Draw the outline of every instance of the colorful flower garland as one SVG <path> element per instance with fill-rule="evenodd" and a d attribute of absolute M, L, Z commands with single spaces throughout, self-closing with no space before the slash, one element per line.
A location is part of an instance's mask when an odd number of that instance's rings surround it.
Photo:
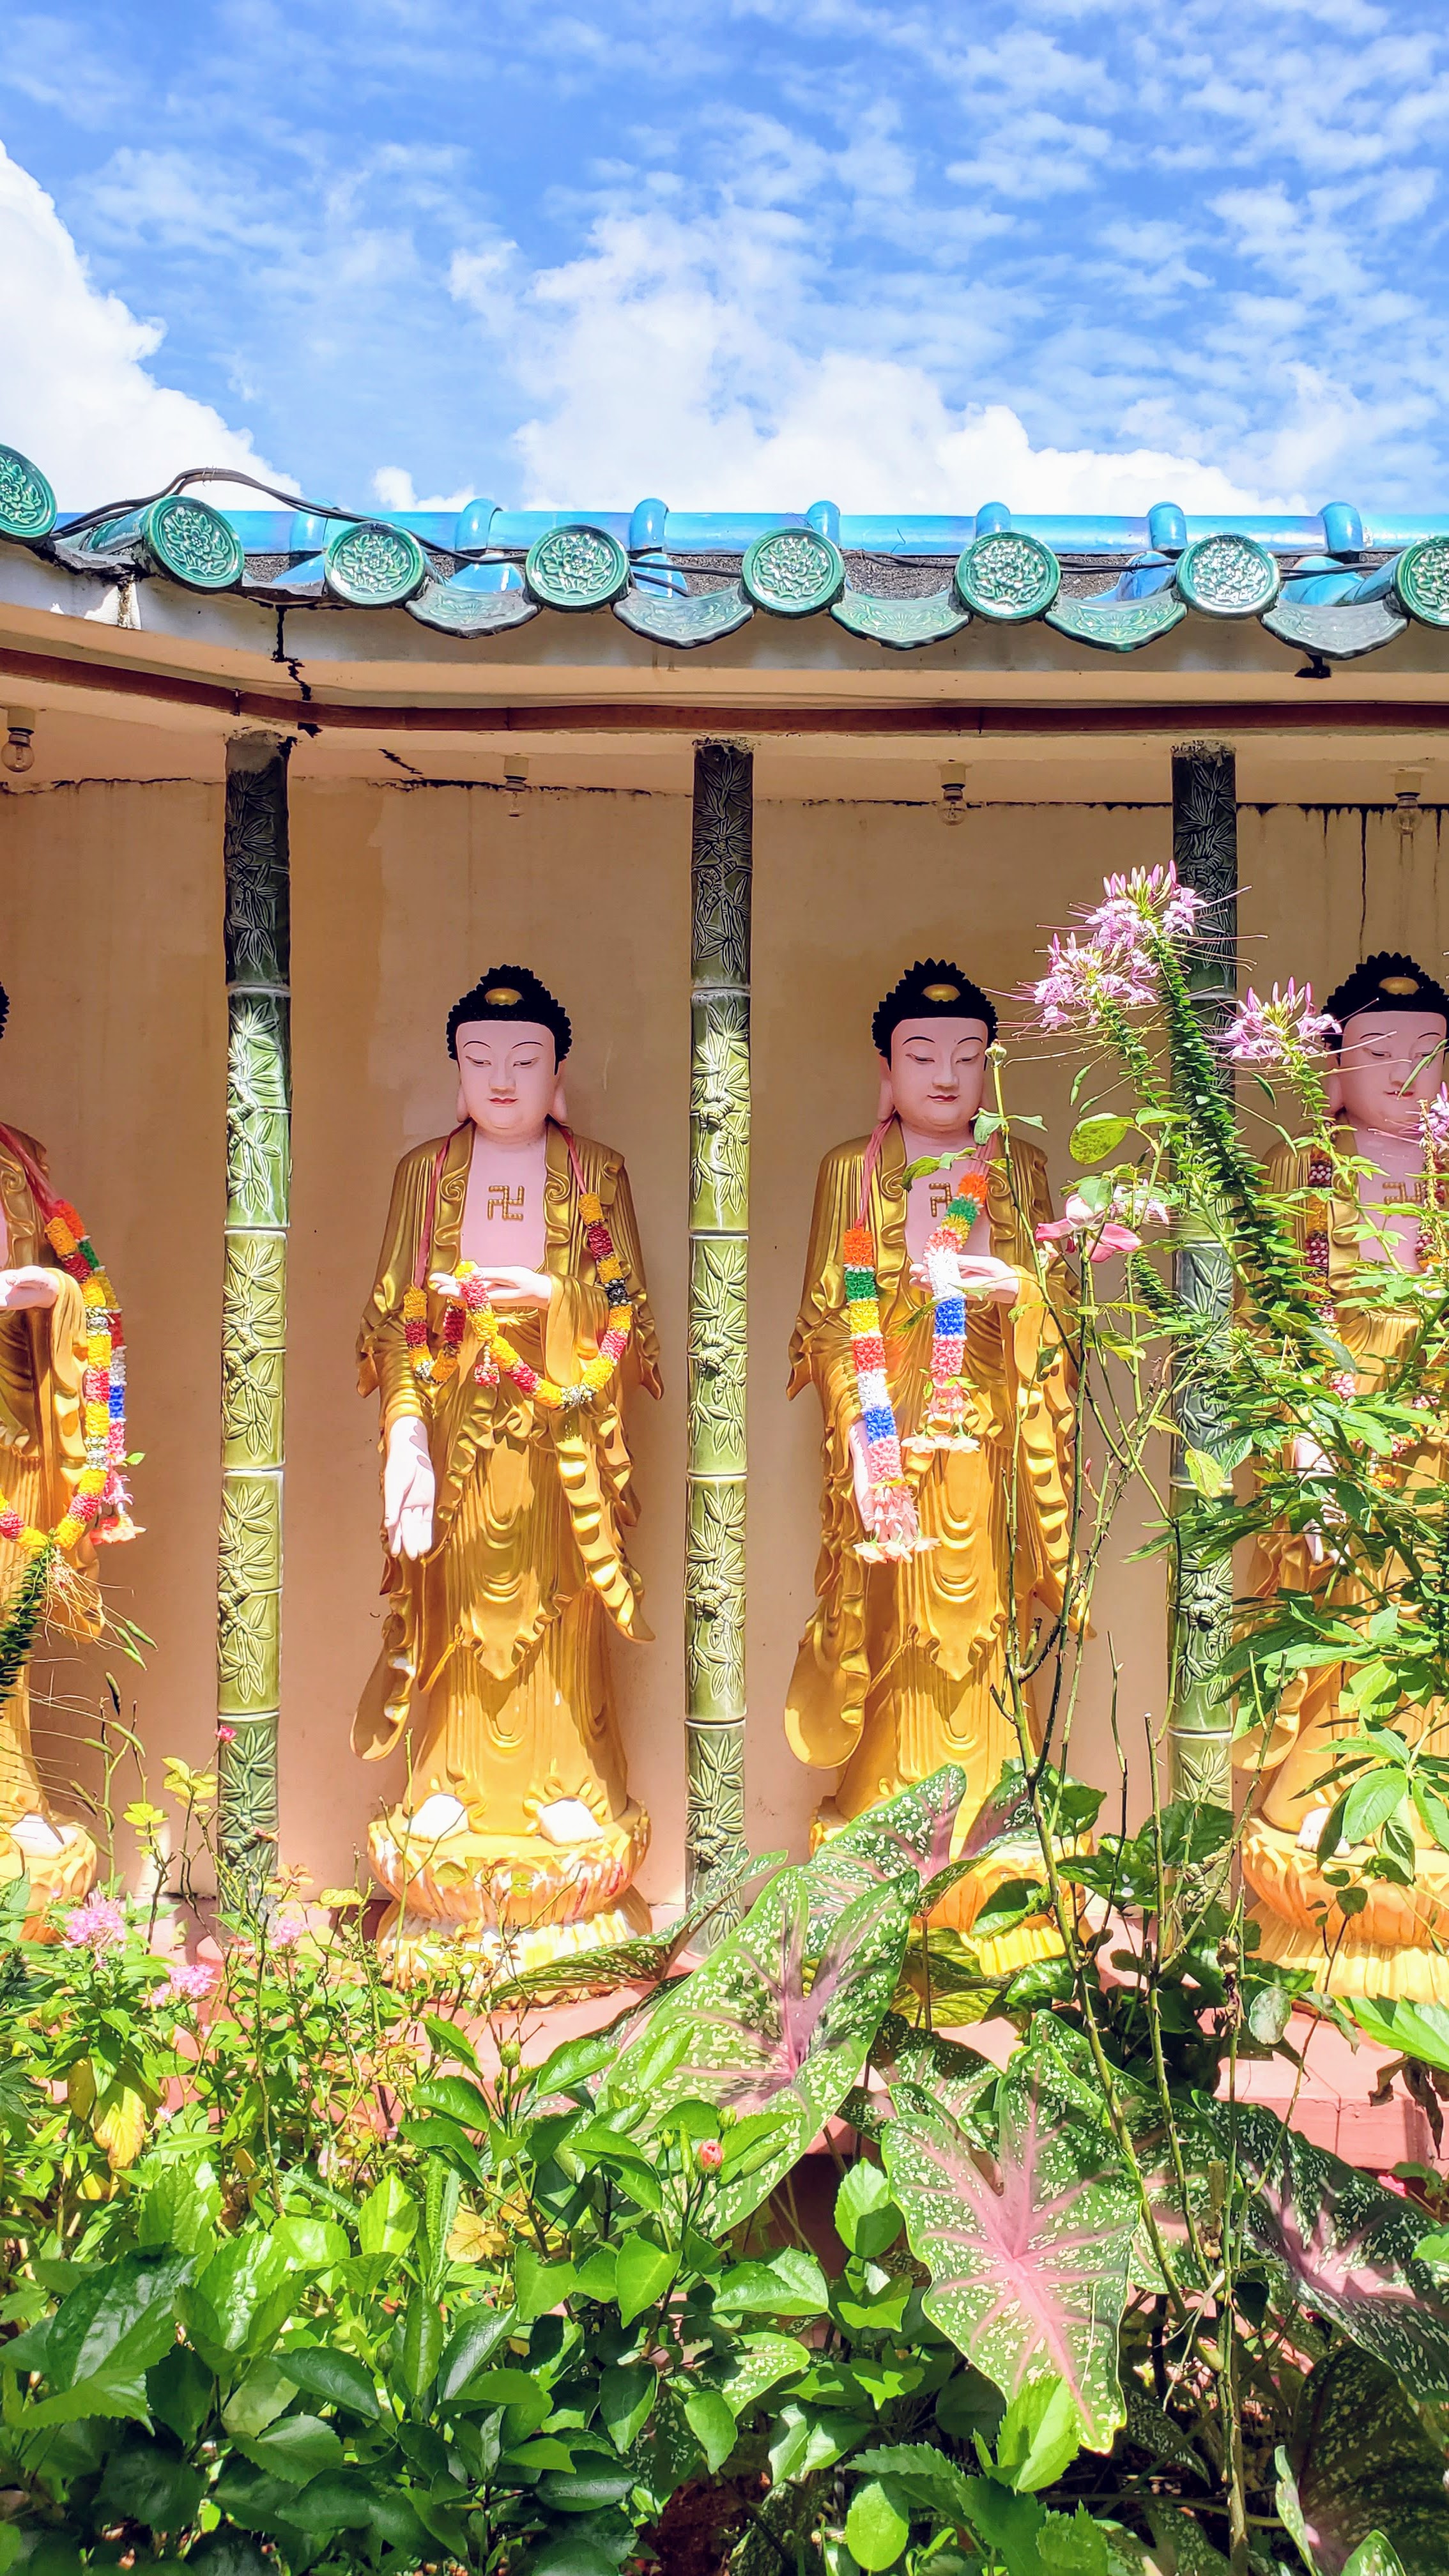
<path fill-rule="evenodd" d="M 869 1536 L 858 1552 L 869 1561 L 899 1561 L 937 1543 L 921 1533 L 915 1494 L 905 1475 L 899 1430 L 886 1376 L 873 1235 L 863 1220 L 845 1232 L 842 1249 L 846 1306 L 869 1476 Z M 969 1175 L 926 1244 L 925 1263 L 933 1300 L 931 1395 L 922 1432 L 908 1444 L 913 1453 L 929 1453 L 938 1448 L 968 1449 L 974 1445 L 965 1428 L 968 1397 L 963 1381 L 966 1316 L 956 1263 L 987 1203 L 978 1175 Z"/>
<path fill-rule="evenodd" d="M 34 1558 L 49 1548 L 72 1549 L 87 1532 L 97 1544 L 122 1542 L 136 1535 L 128 1511 L 129 1498 L 121 1471 L 126 1459 L 125 1391 L 126 1375 L 124 1332 L 112 1284 L 74 1207 L 61 1200 L 45 1224 L 44 1233 L 62 1269 L 80 1285 L 87 1321 L 87 1362 L 82 1381 L 83 1426 L 86 1462 L 66 1513 L 51 1532 L 23 1523 L 19 1512 L 0 1494 L 0 1538 L 19 1546 Z"/>
<path fill-rule="evenodd" d="M 604 1287 L 611 1318 L 596 1355 L 585 1363 L 579 1381 L 563 1386 L 533 1368 L 509 1341 L 487 1297 L 477 1265 L 461 1261 L 456 1273 L 463 1295 L 446 1303 L 439 1354 L 433 1355 L 428 1340 L 426 1289 L 410 1284 L 403 1294 L 404 1335 L 414 1377 L 429 1403 L 457 1371 L 468 1316 L 472 1315 L 484 1347 L 472 1373 L 479 1386 L 497 1385 L 500 1374 L 510 1377 L 522 1392 L 548 1411 L 572 1411 L 590 1402 L 609 1385 L 628 1348 L 635 1314 L 629 1288 L 597 1195 L 581 1191 L 579 1201 L 587 1249 L 594 1258 L 597 1278 Z"/>

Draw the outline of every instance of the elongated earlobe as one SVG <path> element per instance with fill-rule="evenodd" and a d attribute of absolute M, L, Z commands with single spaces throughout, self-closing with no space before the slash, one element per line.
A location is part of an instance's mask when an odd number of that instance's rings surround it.
<path fill-rule="evenodd" d="M 1327 1077 L 1326 1091 L 1328 1110 L 1335 1118 L 1343 1113 L 1344 1097 L 1341 1074 L 1336 1068 Z"/>
<path fill-rule="evenodd" d="M 889 1064 L 885 1058 L 881 1058 L 881 1073 L 877 1112 L 877 1124 L 885 1124 L 896 1114 L 896 1105 Z"/>
<path fill-rule="evenodd" d="M 569 1122 L 564 1084 L 561 1076 L 555 1088 L 551 1110 L 551 1115 L 556 1124 L 567 1127 Z"/>
<path fill-rule="evenodd" d="M 460 1126 L 468 1122 L 469 1114 L 462 1085 L 460 1080 L 456 1103 L 455 1123 Z"/>

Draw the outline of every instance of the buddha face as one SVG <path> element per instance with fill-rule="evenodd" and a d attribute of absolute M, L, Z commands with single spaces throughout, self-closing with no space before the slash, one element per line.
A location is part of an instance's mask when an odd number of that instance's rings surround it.
<path fill-rule="evenodd" d="M 553 1033 L 542 1024 L 486 1020 L 460 1023 L 455 1034 L 462 1111 L 485 1136 L 503 1143 L 530 1143 L 542 1135 L 553 1102 L 558 1078 Z"/>
<path fill-rule="evenodd" d="M 892 1033 L 889 1073 L 896 1112 L 907 1129 L 948 1146 L 966 1141 L 983 1102 L 989 1034 L 986 1024 L 978 1018 L 933 1017 L 901 1021 Z"/>
<path fill-rule="evenodd" d="M 1420 1106 L 1436 1097 L 1445 1076 L 1446 1021 L 1441 1014 L 1414 1010 L 1387 1012 L 1368 1009 L 1352 1014 L 1345 1024 L 1338 1068 L 1330 1078 L 1330 1105 L 1354 1124 L 1385 1134 L 1414 1135 L 1418 1133 Z"/>

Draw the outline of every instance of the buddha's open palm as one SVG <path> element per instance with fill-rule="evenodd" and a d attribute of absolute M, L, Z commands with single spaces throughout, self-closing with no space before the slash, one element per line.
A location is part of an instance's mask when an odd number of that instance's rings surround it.
<path fill-rule="evenodd" d="M 496 1310 L 531 1308 L 547 1310 L 550 1302 L 551 1284 L 548 1275 L 515 1265 L 490 1266 L 479 1264 L 474 1274 L 481 1284 L 490 1303 Z M 436 1293 L 456 1301 L 462 1301 L 463 1287 L 455 1274 L 436 1272 L 431 1275 L 429 1284 Z"/>
<path fill-rule="evenodd" d="M 436 1482 L 424 1424 L 414 1416 L 395 1421 L 389 1433 L 384 1468 L 383 1510 L 388 1545 L 391 1555 L 415 1560 L 427 1554 L 432 1547 Z"/>

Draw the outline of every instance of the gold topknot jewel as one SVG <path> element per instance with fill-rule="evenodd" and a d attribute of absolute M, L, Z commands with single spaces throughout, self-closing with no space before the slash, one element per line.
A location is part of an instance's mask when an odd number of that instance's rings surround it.
<path fill-rule="evenodd" d="M 934 983 L 923 987 L 923 998 L 935 1003 L 945 1003 L 960 999 L 960 987 L 952 983 Z"/>
<path fill-rule="evenodd" d="M 1392 975 L 1380 979 L 1379 990 L 1386 994 L 1396 996 L 1410 996 L 1418 992 L 1420 987 L 1418 978 L 1399 975 Z"/>
<path fill-rule="evenodd" d="M 517 1005 L 522 997 L 516 988 L 504 986 L 495 986 L 487 989 L 483 998 L 488 1005 L 498 1007 L 507 1007 Z"/>

